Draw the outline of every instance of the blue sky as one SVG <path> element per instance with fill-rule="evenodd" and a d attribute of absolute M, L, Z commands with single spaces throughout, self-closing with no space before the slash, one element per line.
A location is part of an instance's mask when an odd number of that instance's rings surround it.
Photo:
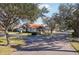
<path fill-rule="evenodd" d="M 59 4 L 55 3 L 51 4 L 53 3 L 49 4 L 51 3 L 47 4 L 50 6 L 50 9 L 48 14 L 46 15 L 50 17 L 51 16 L 53 15 L 51 14 L 58 12 Z"/>
<path fill-rule="evenodd" d="M 60 4 L 58 3 L 45 3 L 47 4 L 43 4 L 39 7 L 41 8 L 45 6 L 47 9 L 48 7 L 49 13 L 46 14 L 47 17 L 51 17 L 53 14 L 54 13 L 58 12 L 58 9 Z M 39 17 L 35 23 L 42 24 L 43 24 L 41 17 L 40 19 Z"/>

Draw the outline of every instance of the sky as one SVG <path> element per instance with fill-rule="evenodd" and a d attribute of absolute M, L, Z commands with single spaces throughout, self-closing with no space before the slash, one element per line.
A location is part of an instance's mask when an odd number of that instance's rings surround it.
<path fill-rule="evenodd" d="M 39 7 L 41 10 L 44 6 L 45 7 L 50 11 L 46 14 L 44 14 L 48 17 L 50 17 L 54 14 L 52 13 L 57 13 L 58 11 L 59 5 L 61 4 L 57 3 L 43 3 L 45 4 L 41 4 Z M 36 21 L 33 23 L 39 24 L 43 24 L 43 20 L 40 18 L 38 18 L 37 21 Z M 21 21 L 20 20 L 21 24 L 22 24 L 26 23 Z"/>
<path fill-rule="evenodd" d="M 51 17 L 53 13 L 59 12 L 58 11 L 58 9 L 60 4 L 54 3 L 48 3 L 50 4 L 46 4 L 47 5 L 49 6 L 45 8 L 48 8 L 49 12 L 47 15 L 49 17 Z M 44 5 L 45 5 L 45 4 L 44 4 Z"/>
<path fill-rule="evenodd" d="M 48 17 L 50 17 L 54 14 L 52 13 L 57 13 L 58 11 L 59 5 L 61 4 L 57 3 L 44 3 L 46 4 L 41 4 L 39 7 L 40 9 L 44 7 L 45 7 L 50 11 L 45 15 Z M 40 19 L 39 17 L 35 23 L 39 24 L 43 24 L 41 17 Z"/>

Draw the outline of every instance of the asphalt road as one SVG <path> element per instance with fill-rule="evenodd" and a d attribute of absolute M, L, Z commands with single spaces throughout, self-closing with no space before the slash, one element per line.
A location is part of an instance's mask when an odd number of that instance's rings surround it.
<path fill-rule="evenodd" d="M 68 36 L 68 34 L 66 33 L 57 33 L 55 34 L 50 36 L 49 34 L 49 36 L 35 35 L 34 36 L 32 35 L 33 36 L 23 37 L 25 39 L 26 43 L 26 45 L 18 47 L 15 48 L 18 50 L 12 53 L 14 55 L 78 55 L 78 54 L 75 50 L 71 45 L 69 41 L 66 39 Z"/>

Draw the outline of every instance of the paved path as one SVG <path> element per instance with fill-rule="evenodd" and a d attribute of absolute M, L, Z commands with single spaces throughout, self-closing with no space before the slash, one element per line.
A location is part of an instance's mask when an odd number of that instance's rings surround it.
<path fill-rule="evenodd" d="M 55 41 L 52 45 L 48 45 L 46 46 L 46 44 L 44 43 L 43 44 L 42 47 L 48 47 L 49 48 L 45 49 L 47 48 L 43 49 L 42 50 L 41 47 L 37 49 L 41 49 L 40 50 L 34 51 L 36 50 L 31 50 L 32 48 L 30 49 L 27 47 L 25 47 L 29 49 L 27 49 L 23 51 L 17 51 L 12 54 L 17 55 L 77 55 L 77 54 L 70 44 L 70 43 L 58 41 L 56 43 Z M 43 46 L 44 44 L 45 44 L 45 46 Z M 34 45 L 35 45 L 35 44 L 34 43 Z M 33 45 L 32 44 L 32 46 L 33 46 Z M 53 45 L 55 46 L 52 46 Z M 38 47 L 38 46 L 37 45 L 37 47 Z"/>
<path fill-rule="evenodd" d="M 36 40 L 31 43 L 27 45 L 18 47 L 17 49 L 16 47 L 17 51 L 13 52 L 13 55 L 78 55 L 77 52 L 76 53 L 73 47 L 72 47 L 68 40 L 66 40 L 66 35 L 64 34 L 57 34 L 59 35 L 55 35 L 55 36 L 50 38 L 47 40 L 46 41 L 47 38 L 43 36 L 39 36 L 41 37 L 37 36 L 27 37 L 27 39 L 32 40 L 30 39 L 34 40 Z M 64 37 L 64 35 L 65 35 L 65 36 Z M 52 40 L 49 40 L 50 39 Z"/>

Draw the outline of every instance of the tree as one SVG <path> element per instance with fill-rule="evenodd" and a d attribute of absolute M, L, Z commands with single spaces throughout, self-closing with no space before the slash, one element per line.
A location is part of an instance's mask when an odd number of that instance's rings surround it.
<path fill-rule="evenodd" d="M 43 22 L 48 25 L 49 28 L 52 35 L 52 33 L 55 27 L 55 23 L 56 24 L 52 16 L 50 19 L 50 17 L 46 17 L 46 19 L 45 17 Z"/>
<path fill-rule="evenodd" d="M 10 26 L 8 30 L 8 31 L 12 31 L 13 32 L 16 28 L 17 25 L 21 24 L 20 21 L 21 20 L 18 20 Z"/>
<path fill-rule="evenodd" d="M 53 18 L 50 18 L 48 25 L 50 29 L 52 35 L 52 31 L 54 30 L 55 26 L 55 20 L 54 22 Z"/>
<path fill-rule="evenodd" d="M 58 13 L 54 13 L 52 17 L 55 22 L 56 25 L 54 26 L 56 26 L 55 29 L 56 27 L 58 31 L 61 30 L 62 20 L 59 18 L 61 18 L 59 14 Z M 63 27 L 63 26 L 62 25 L 62 27 Z M 58 27 L 59 28 L 57 28 L 57 27 Z"/>
<path fill-rule="evenodd" d="M 5 34 L 7 42 L 7 45 L 9 45 L 9 41 L 8 30 L 17 20 L 27 18 L 29 20 L 33 21 L 38 18 L 39 11 L 38 4 L 33 4 L 29 3 L 27 4 L 23 3 L 25 4 L 20 3 L 22 4 L 12 3 L 14 4 L 8 3 L 4 3 L 6 4 L 2 3 L 1 5 L 0 3 L 0 24 L 2 28 L 3 26 Z"/>
<path fill-rule="evenodd" d="M 8 30 L 10 26 L 18 20 L 18 18 L 14 12 L 16 10 L 17 10 L 14 5 L 15 4 L 0 4 L 0 24 L 4 29 L 5 34 L 7 42 L 7 46 L 9 44 L 9 40 L 8 36 L 9 38 L 8 34 Z"/>
<path fill-rule="evenodd" d="M 61 17 L 61 18 L 63 21 L 63 23 L 67 29 L 73 29 L 74 30 L 73 35 L 77 37 L 79 37 L 79 4 L 63 4 L 61 5 L 60 5 L 59 9 L 59 13 Z"/>
<path fill-rule="evenodd" d="M 71 24 L 72 26 L 73 15 L 74 8 L 74 4 L 60 4 L 59 9 L 59 14 L 58 12 L 59 16 L 61 29 L 67 30 L 68 29 L 72 29 L 72 28 Z"/>
<path fill-rule="evenodd" d="M 43 17 L 46 17 L 46 15 L 44 15 L 50 11 L 45 7 L 44 6 L 41 10 L 40 8 L 39 17 L 41 17 L 43 20 Z"/>
<path fill-rule="evenodd" d="M 40 9 L 39 14 L 39 18 L 40 16 L 43 21 L 44 22 L 45 22 L 45 18 L 47 18 L 45 14 L 49 12 L 49 11 L 46 7 L 42 7 L 44 8 Z"/>
<path fill-rule="evenodd" d="M 79 37 L 79 4 L 75 4 L 74 10 L 73 12 L 74 18 L 73 16 L 72 26 L 73 31 L 74 29 L 73 35 L 77 37 Z"/>

